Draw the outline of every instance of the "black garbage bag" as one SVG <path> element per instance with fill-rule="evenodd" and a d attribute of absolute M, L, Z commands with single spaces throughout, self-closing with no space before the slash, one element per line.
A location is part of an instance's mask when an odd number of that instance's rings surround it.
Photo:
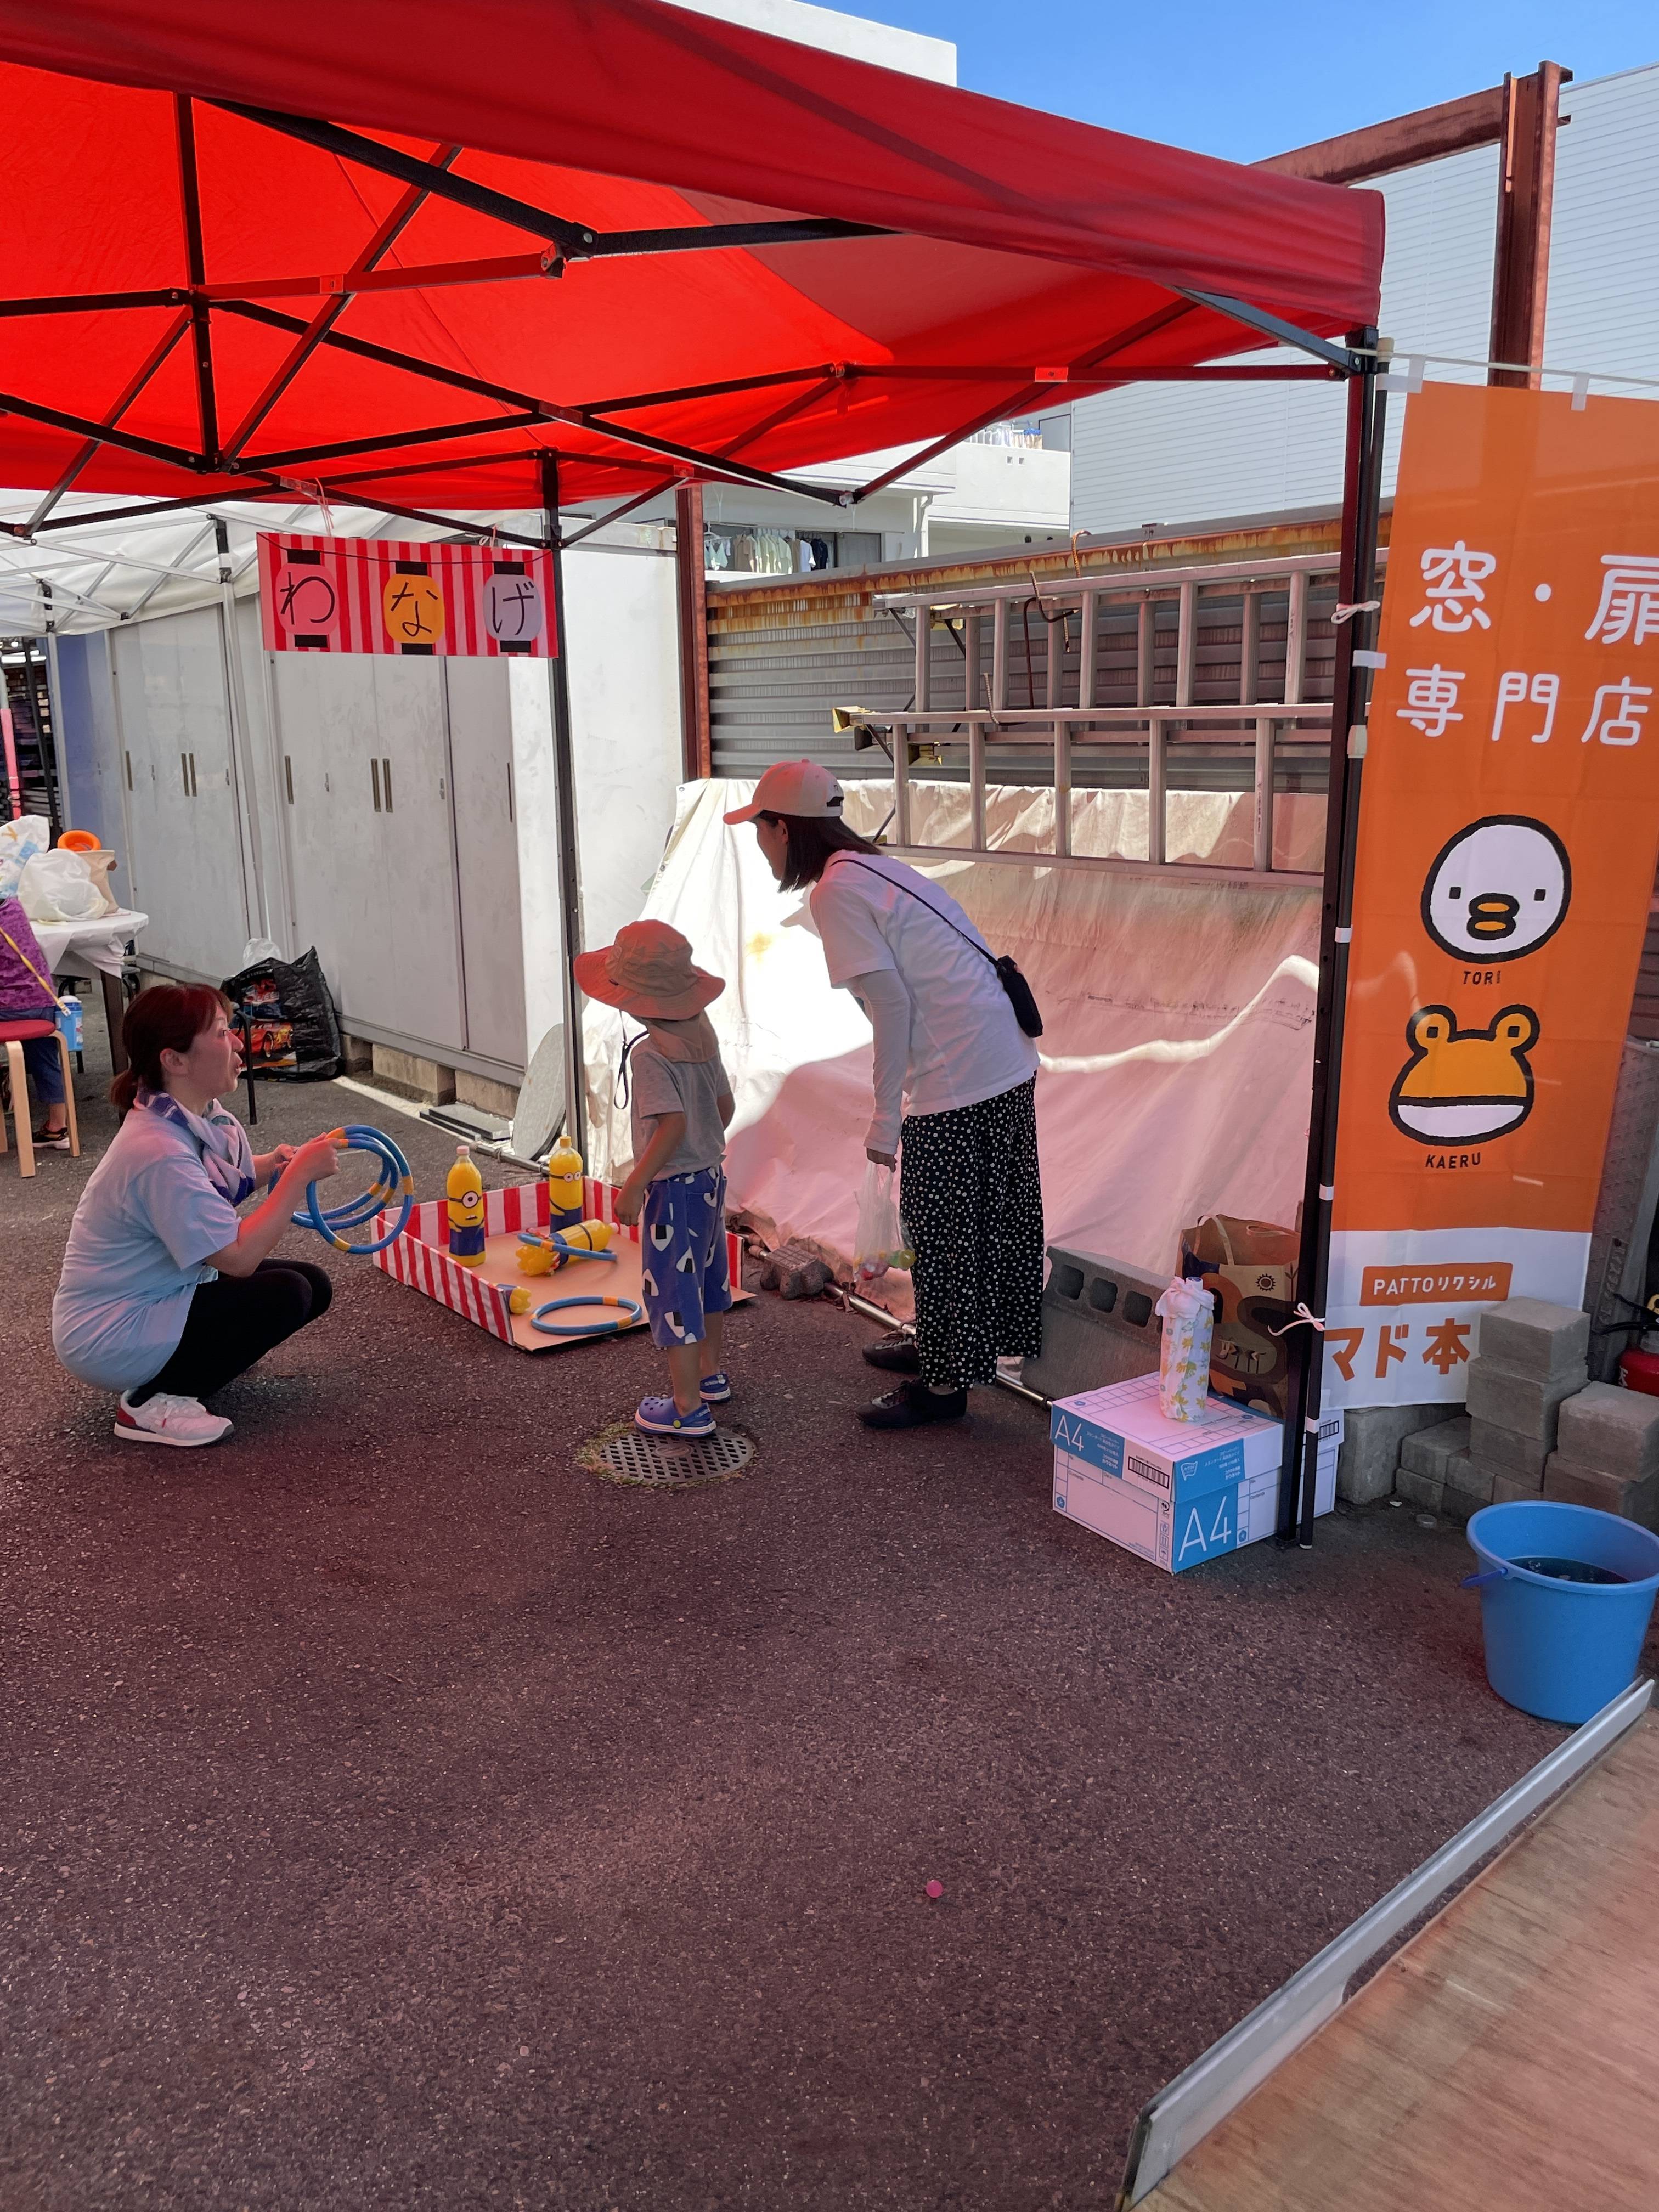
<path fill-rule="evenodd" d="M 243 1030 L 250 1062 L 257 1074 L 293 1079 L 329 1080 L 339 1073 L 343 1053 L 338 1019 L 314 946 L 294 963 L 270 958 L 258 962 L 223 982 L 222 988 L 235 1011 L 234 1018 Z"/>

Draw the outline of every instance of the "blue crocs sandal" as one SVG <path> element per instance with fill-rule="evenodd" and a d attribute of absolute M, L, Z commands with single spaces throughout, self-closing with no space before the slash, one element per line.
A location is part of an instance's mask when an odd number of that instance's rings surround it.
<path fill-rule="evenodd" d="M 717 1370 L 701 1378 L 700 1391 L 703 1403 L 708 1406 L 729 1402 L 733 1394 L 729 1377 L 724 1370 Z"/>
<path fill-rule="evenodd" d="M 692 1413 L 681 1415 L 672 1395 L 647 1396 L 639 1406 L 635 1417 L 635 1427 L 646 1433 L 697 1438 L 711 1437 L 717 1433 L 714 1419 L 707 1406 L 702 1405 Z"/>

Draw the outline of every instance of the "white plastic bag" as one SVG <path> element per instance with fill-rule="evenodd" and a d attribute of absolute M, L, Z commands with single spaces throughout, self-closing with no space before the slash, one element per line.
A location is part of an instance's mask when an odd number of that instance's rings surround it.
<path fill-rule="evenodd" d="M 871 1282 L 885 1274 L 890 1267 L 909 1268 L 914 1259 L 899 1215 L 895 1194 L 893 1170 L 872 1161 L 867 1164 L 860 1200 L 854 1255 L 856 1273 L 861 1281 Z"/>
<path fill-rule="evenodd" d="M 71 851 L 56 849 L 34 854 L 23 865 L 16 894 L 32 922 L 76 921 L 95 918 L 104 911 L 104 902 L 83 856 Z"/>
<path fill-rule="evenodd" d="M 21 872 L 29 859 L 50 848 L 51 827 L 45 817 L 24 816 L 0 822 L 0 899 L 16 896 Z"/>
<path fill-rule="evenodd" d="M 1159 1382 L 1160 1408 L 1166 1419 L 1195 1421 L 1206 1417 L 1214 1310 L 1213 1295 L 1195 1280 L 1175 1278 L 1169 1284 L 1154 1310 L 1163 1321 Z"/>

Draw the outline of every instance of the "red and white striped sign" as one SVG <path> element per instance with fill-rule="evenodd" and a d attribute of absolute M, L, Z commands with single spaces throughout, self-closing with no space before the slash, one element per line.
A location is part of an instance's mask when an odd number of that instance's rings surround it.
<path fill-rule="evenodd" d="M 258 544 L 264 643 L 268 650 L 384 654 L 424 658 L 459 656 L 552 658 L 556 654 L 552 556 L 547 552 L 522 547 L 340 538 L 261 532 Z"/>

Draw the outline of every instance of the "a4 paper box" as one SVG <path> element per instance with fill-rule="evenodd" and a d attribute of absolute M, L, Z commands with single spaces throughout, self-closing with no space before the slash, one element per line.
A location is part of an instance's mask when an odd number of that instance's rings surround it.
<path fill-rule="evenodd" d="M 1210 1395 L 1201 1422 L 1167 1420 L 1161 1412 L 1156 1372 L 1056 1401 L 1050 1411 L 1054 1449 L 1054 1501 L 1055 1510 L 1168 1571 L 1178 1572 L 1272 1534 L 1276 1525 L 1283 1425 Z M 1316 1515 L 1331 1511 L 1344 1417 L 1336 1412 L 1322 1422 L 1316 1489 Z"/>

